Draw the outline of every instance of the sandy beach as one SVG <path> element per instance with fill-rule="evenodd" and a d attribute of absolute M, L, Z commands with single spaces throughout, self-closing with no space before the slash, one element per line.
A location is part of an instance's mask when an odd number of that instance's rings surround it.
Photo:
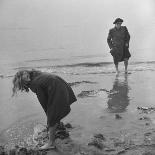
<path fill-rule="evenodd" d="M 155 155 L 155 98 L 154 94 L 155 86 L 155 46 L 154 42 L 155 34 L 155 4 L 154 0 L 118 0 L 93 0 L 69 0 L 65 1 L 57 0 L 1 0 L 0 6 L 0 75 L 0 153 L 4 149 L 9 150 L 17 146 L 37 150 L 34 138 L 35 133 L 46 127 L 46 116 L 37 99 L 36 95 L 31 92 L 27 93 L 19 93 L 16 97 L 12 98 L 12 79 L 16 72 L 22 69 L 36 69 L 58 75 L 70 84 L 77 98 L 77 102 L 72 104 L 70 114 L 61 121 L 66 125 L 68 122 L 72 128 L 65 128 L 66 136 L 69 132 L 69 136 L 64 139 L 57 138 L 56 142 L 57 150 L 53 151 L 39 152 L 40 154 L 57 155 Z M 122 61 L 119 65 L 120 74 L 116 75 L 112 57 L 107 42 L 107 37 L 110 29 L 114 27 L 113 21 L 117 18 L 121 18 L 124 20 L 122 25 L 127 27 L 131 37 L 129 49 L 132 57 L 129 59 L 128 74 L 124 74 L 124 65 Z M 44 135 L 42 131 L 40 133 Z"/>
<path fill-rule="evenodd" d="M 54 154 L 61 154 L 59 153 L 76 155 L 85 154 L 91 155 L 96 154 L 103 154 L 113 155 L 118 154 L 131 155 L 136 153 L 138 155 L 145 154 L 149 152 L 153 154 L 154 152 L 153 148 L 155 144 L 155 121 L 154 90 L 155 74 L 154 70 L 153 70 L 148 67 L 144 70 L 129 69 L 129 74 L 125 74 L 122 67 L 120 74 L 118 75 L 112 72 L 105 74 L 105 73 L 85 75 L 79 76 L 82 78 L 76 81 L 76 75 L 73 75 L 72 81 L 68 79 L 69 84 L 71 85 L 77 97 L 78 101 L 71 106 L 72 110 L 70 114 L 62 121 L 65 123 L 70 123 L 73 128 L 69 130 L 70 137 L 64 140 L 57 139 L 57 146 L 59 151 Z M 11 108 L 13 112 L 7 113 L 6 118 L 3 114 L 4 122 L 3 127 L 8 127 L 1 130 L 1 138 L 0 140 L 2 144 L 24 145 L 25 142 L 32 146 L 31 139 L 34 133 L 34 129 L 38 124 L 42 124 L 46 125 L 46 118 L 37 100 L 33 94 L 29 93 L 30 94 L 20 94 L 12 101 L 16 103 L 16 108 L 13 102 L 11 106 L 6 103 L 2 112 L 7 112 Z M 3 92 L 4 93 L 11 92 L 11 78 L 1 78 L 1 84 L 7 86 Z M 103 137 L 96 142 L 94 139 L 96 134 L 101 134 Z M 11 116 L 12 118 L 11 122 L 7 122 Z M 49 150 L 47 154 L 53 154 Z M 63 74 L 60 75 L 67 79 Z M 99 143 L 99 148 L 97 144 L 97 143 Z"/>

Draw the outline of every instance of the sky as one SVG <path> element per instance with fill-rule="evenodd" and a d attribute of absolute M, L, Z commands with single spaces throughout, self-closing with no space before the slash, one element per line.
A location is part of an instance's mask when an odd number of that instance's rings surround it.
<path fill-rule="evenodd" d="M 113 22 L 117 16 L 124 19 L 123 25 L 126 25 L 128 29 L 131 36 L 131 40 L 130 44 L 131 50 L 134 50 L 136 54 L 142 50 L 149 49 L 155 49 L 154 41 L 155 35 L 155 0 L 12 0 L 14 1 L 6 0 L 0 0 L 0 53 L 7 53 L 7 57 L 12 52 L 23 52 L 44 50 L 51 49 L 59 50 L 70 51 L 69 53 L 74 55 L 78 53 L 83 54 L 83 52 L 98 53 L 106 53 L 109 49 L 106 40 L 109 29 L 113 27 Z"/>

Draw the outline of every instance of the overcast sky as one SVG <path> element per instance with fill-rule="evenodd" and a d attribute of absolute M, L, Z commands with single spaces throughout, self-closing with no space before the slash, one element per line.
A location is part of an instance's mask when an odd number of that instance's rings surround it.
<path fill-rule="evenodd" d="M 131 43 L 131 48 L 139 49 L 140 48 L 152 48 L 154 45 L 155 29 L 155 0 L 0 0 L 0 52 L 10 50 L 27 50 L 44 48 L 77 49 L 75 50 L 85 49 L 92 50 L 96 49 L 99 51 L 103 51 L 108 49 L 106 41 L 107 34 L 109 29 L 115 25 L 112 24 L 115 18 L 119 17 L 124 19 L 124 23 L 128 28 L 132 38 Z"/>

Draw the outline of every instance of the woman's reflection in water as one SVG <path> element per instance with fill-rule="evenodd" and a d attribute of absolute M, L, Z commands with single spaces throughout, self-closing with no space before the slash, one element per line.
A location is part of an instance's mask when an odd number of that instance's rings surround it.
<path fill-rule="evenodd" d="M 111 112 L 117 113 L 118 111 L 118 113 L 126 111 L 126 109 L 129 104 L 130 98 L 129 100 L 128 94 L 129 90 L 128 83 L 128 75 L 126 74 L 125 73 L 123 77 L 121 76 L 123 75 L 118 75 L 120 74 L 116 75 L 115 81 L 114 81 L 112 90 L 110 90 L 110 92 L 108 96 L 108 103 L 107 101 L 108 107 L 108 111 Z"/>

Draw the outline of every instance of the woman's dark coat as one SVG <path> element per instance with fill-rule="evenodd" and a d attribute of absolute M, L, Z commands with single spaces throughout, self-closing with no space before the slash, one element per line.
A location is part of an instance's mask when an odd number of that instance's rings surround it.
<path fill-rule="evenodd" d="M 125 60 L 123 59 L 125 58 L 129 58 L 131 56 L 129 51 L 128 48 L 130 47 L 126 47 L 125 44 L 125 43 L 129 43 L 127 44 L 129 45 L 130 36 L 128 31 L 126 27 L 127 26 L 121 26 L 120 29 L 118 29 L 115 27 L 109 30 L 109 33 L 107 38 L 107 42 L 109 46 L 111 55 L 113 56 L 115 61 L 118 62 Z"/>
<path fill-rule="evenodd" d="M 51 127 L 55 125 L 57 123 L 63 118 L 70 112 L 70 105 L 77 100 L 72 89 L 69 85 L 67 85 L 69 84 L 59 77 L 55 75 L 53 75 L 46 73 L 40 73 L 40 74 L 33 78 L 29 86 L 30 89 L 35 93 L 36 93 L 37 97 L 47 116 L 47 123 L 49 127 Z"/>

